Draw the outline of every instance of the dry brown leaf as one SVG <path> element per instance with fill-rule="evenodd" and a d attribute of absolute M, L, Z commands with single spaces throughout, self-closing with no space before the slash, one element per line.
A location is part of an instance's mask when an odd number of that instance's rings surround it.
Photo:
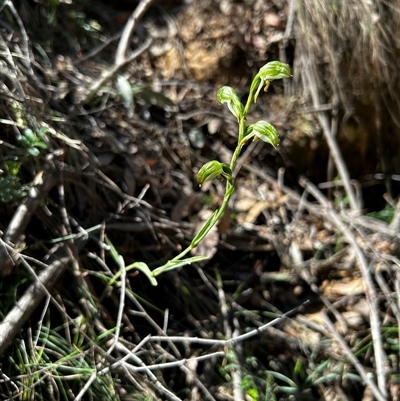
<path fill-rule="evenodd" d="M 365 298 L 361 298 L 358 302 L 350 307 L 350 308 L 358 313 L 365 318 L 368 319 L 370 312 L 367 300 Z"/>
<path fill-rule="evenodd" d="M 350 311 L 346 311 L 342 312 L 342 315 L 344 319 L 345 319 L 349 326 L 356 327 L 360 326 L 365 322 L 363 317 L 358 311 L 352 310 L 348 310 Z"/>
<path fill-rule="evenodd" d="M 213 135 L 218 132 L 223 124 L 223 120 L 220 118 L 213 118 L 208 122 L 207 127 L 208 131 L 210 135 Z"/>
<path fill-rule="evenodd" d="M 343 281 L 330 281 L 326 280 L 322 283 L 321 290 L 324 295 L 329 298 L 334 297 L 350 295 L 358 295 L 364 293 L 364 280 L 360 277 L 350 278 L 348 281 L 341 280 Z"/>
<path fill-rule="evenodd" d="M 248 223 L 254 223 L 260 214 L 266 209 L 275 209 L 285 204 L 285 203 L 290 197 L 289 195 L 285 195 L 274 201 L 260 201 L 254 204 L 249 211 L 246 217 L 245 218 L 245 222 Z"/>
<path fill-rule="evenodd" d="M 239 199 L 239 200 L 235 202 L 234 209 L 237 212 L 246 212 L 250 210 L 257 202 L 257 200 L 256 199 L 246 198 L 242 198 L 244 199 Z"/>
<path fill-rule="evenodd" d="M 264 17 L 264 23 L 269 26 L 275 27 L 279 27 L 282 25 L 282 21 L 280 17 L 277 14 L 273 13 L 266 13 Z"/>
<path fill-rule="evenodd" d="M 338 401 L 342 400 L 341 395 L 337 393 L 336 389 L 332 387 L 328 387 L 324 392 L 324 401 Z"/>
<path fill-rule="evenodd" d="M 323 311 L 325 314 L 325 309 L 323 309 L 314 313 L 305 313 L 304 316 L 310 320 L 321 325 L 325 325 L 325 321 L 324 317 L 322 313 Z"/>
<path fill-rule="evenodd" d="M 292 321 L 291 323 L 284 326 L 283 331 L 289 335 L 299 339 L 305 343 L 316 346 L 321 340 L 321 335 L 317 332 L 309 329 L 302 324 Z"/>
<path fill-rule="evenodd" d="M 258 202 L 252 206 L 245 218 L 245 222 L 248 223 L 254 223 L 260 214 L 268 207 L 269 203 L 264 201 L 260 201 Z"/>
<path fill-rule="evenodd" d="M 375 399 L 375 398 L 371 389 L 367 386 L 366 387 L 362 397 L 362 401 L 374 401 Z"/>

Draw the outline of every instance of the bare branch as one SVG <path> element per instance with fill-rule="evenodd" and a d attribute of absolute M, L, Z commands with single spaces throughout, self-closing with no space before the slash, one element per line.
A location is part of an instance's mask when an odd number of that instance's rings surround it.
<path fill-rule="evenodd" d="M 131 57 L 127 57 L 127 52 L 131 38 L 137 23 L 147 10 L 150 6 L 153 0 L 142 0 L 131 15 L 125 27 L 120 41 L 118 47 L 116 54 L 115 65 L 119 65 L 125 63 L 123 62 Z"/>

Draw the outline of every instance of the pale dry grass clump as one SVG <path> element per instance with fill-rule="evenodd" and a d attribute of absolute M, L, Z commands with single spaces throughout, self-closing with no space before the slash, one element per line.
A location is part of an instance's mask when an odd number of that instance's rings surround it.
<path fill-rule="evenodd" d="M 341 100 L 345 102 L 352 96 L 357 96 L 369 86 L 375 90 L 386 92 L 391 96 L 396 98 L 395 84 L 399 82 L 399 72 L 394 61 L 399 54 L 400 30 L 399 7 L 392 2 L 382 1 L 360 1 L 356 0 L 327 2 L 327 1 L 304 0 L 296 2 L 298 28 L 296 34 L 300 46 L 299 53 L 305 52 L 311 62 L 323 63 L 326 80 L 334 82 L 340 90 Z M 301 53 L 296 61 L 301 63 Z M 350 83 L 351 90 L 346 86 Z"/>

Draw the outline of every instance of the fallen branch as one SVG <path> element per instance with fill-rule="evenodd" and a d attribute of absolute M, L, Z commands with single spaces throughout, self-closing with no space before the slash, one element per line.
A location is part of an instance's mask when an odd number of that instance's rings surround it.
<path fill-rule="evenodd" d="M 50 296 L 49 291 L 64 272 L 70 259 L 68 256 L 61 256 L 56 258 L 54 262 L 47 266 L 45 270 L 39 274 L 36 281 L 28 288 L 15 305 L 5 317 L 0 324 L 0 355 L 4 354 L 3 353 L 13 340 L 25 323 L 36 309 L 46 295 Z M 21 260 L 23 264 L 29 264 L 24 260 L 21 256 Z"/>
<path fill-rule="evenodd" d="M 54 186 L 55 186 L 59 179 L 59 173 L 55 168 L 53 161 L 48 160 L 47 166 L 46 166 L 38 184 L 31 188 L 25 203 L 20 204 L 13 216 L 4 234 L 3 239 L 5 243 L 13 245 L 14 249 L 20 248 L 23 243 L 23 238 L 25 230 L 32 218 L 38 206 L 42 200 Z M 2 276 L 6 276 L 10 274 L 14 266 L 12 257 L 0 260 L 0 272 Z"/>
<path fill-rule="evenodd" d="M 137 23 L 147 10 L 151 4 L 153 0 L 142 0 L 130 17 L 124 29 L 117 49 L 115 61 L 112 67 L 105 72 L 91 87 L 86 95 L 81 102 L 83 104 L 87 104 L 94 96 L 100 88 L 101 88 L 114 78 L 117 73 L 125 66 L 140 56 L 145 51 L 149 48 L 152 42 L 152 38 L 148 38 L 142 45 L 129 55 L 127 55 L 130 41 Z"/>

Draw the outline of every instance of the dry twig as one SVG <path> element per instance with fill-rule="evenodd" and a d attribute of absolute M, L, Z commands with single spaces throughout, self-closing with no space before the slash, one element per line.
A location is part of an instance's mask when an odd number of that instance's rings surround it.
<path fill-rule="evenodd" d="M 387 395 L 385 374 L 387 363 L 387 359 L 383 347 L 380 321 L 378 313 L 379 309 L 378 304 L 378 295 L 375 286 L 365 254 L 359 246 L 352 232 L 342 220 L 339 216 L 330 206 L 329 202 L 315 186 L 307 180 L 303 178 L 299 183 L 311 194 L 312 194 L 325 209 L 328 217 L 338 228 L 342 232 L 353 249 L 359 263 L 360 270 L 366 287 L 365 293 L 369 308 L 370 322 L 376 366 L 378 387 L 383 401 Z"/>
<path fill-rule="evenodd" d="M 47 164 L 44 171 L 39 175 L 38 184 L 30 189 L 28 196 L 25 203 L 21 203 L 10 222 L 4 234 L 3 240 L 9 244 L 13 244 L 14 249 L 18 249 L 22 244 L 25 230 L 32 218 L 40 202 L 44 198 L 59 179 L 59 173 L 55 168 L 52 155 L 49 155 Z M 13 265 L 12 259 L 9 258 L 0 260 L 0 271 L 4 277 L 12 272 Z"/>
<path fill-rule="evenodd" d="M 25 323 L 36 309 L 47 293 L 50 297 L 49 291 L 58 280 L 64 272 L 70 259 L 69 256 L 60 255 L 41 273 L 39 275 L 36 280 L 25 292 L 20 298 L 16 304 L 5 317 L 0 324 L 0 355 L 5 351 Z M 28 264 L 21 256 L 21 260 L 24 265 Z"/>
<path fill-rule="evenodd" d="M 89 102 L 101 87 L 108 83 L 122 68 L 140 56 L 145 51 L 149 48 L 152 42 L 152 38 L 149 38 L 137 49 L 128 56 L 128 51 L 129 43 L 137 23 L 150 6 L 153 0 L 142 0 L 130 17 L 124 29 L 118 47 L 115 60 L 114 65 L 108 70 L 96 81 L 95 81 L 82 101 L 82 105 Z"/>
<path fill-rule="evenodd" d="M 337 129 L 337 116 L 333 117 L 331 124 L 329 125 L 327 113 L 320 111 L 322 112 L 318 112 L 318 118 L 324 135 L 341 178 L 349 198 L 350 206 L 353 211 L 357 212 L 360 210 L 360 206 L 357 201 L 351 182 L 350 176 L 337 142 L 335 138 Z M 313 103 L 313 106 L 317 109 L 320 107 L 321 103 L 317 88 L 318 88 L 315 75 L 314 65 L 308 65 L 304 61 L 306 79 L 308 82 L 308 86 L 310 90 Z"/>

